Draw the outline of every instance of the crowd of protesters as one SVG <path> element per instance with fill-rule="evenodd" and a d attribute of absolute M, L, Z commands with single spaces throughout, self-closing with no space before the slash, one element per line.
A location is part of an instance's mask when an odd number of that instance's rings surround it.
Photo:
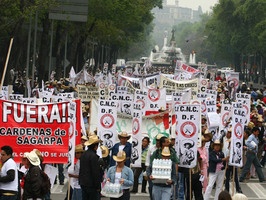
<path fill-rule="evenodd" d="M 188 168 L 178 167 L 179 159 L 175 151 L 175 138 L 160 134 L 156 135 L 155 138 L 150 138 L 143 134 L 142 145 L 141 167 L 137 168 L 131 168 L 131 151 L 130 134 L 126 132 L 118 133 L 119 142 L 112 147 L 110 154 L 107 147 L 103 146 L 101 141 L 97 135 L 97 131 L 91 133 L 87 132 L 87 136 L 82 136 L 81 140 L 81 144 L 76 146 L 75 151 L 75 157 L 78 161 L 75 165 L 74 171 L 68 170 L 68 175 L 72 180 L 69 193 L 70 199 L 96 200 L 101 198 L 100 192 L 105 182 L 119 183 L 122 185 L 123 195 L 118 199 L 125 200 L 130 199 L 130 193 L 138 193 L 139 176 L 143 173 L 141 192 L 146 193 L 146 186 L 148 181 L 148 191 L 151 200 L 170 199 L 189 199 L 194 196 L 195 200 L 208 200 L 214 187 L 216 191 L 214 199 L 228 199 L 229 185 L 232 174 L 235 174 L 234 178 L 237 194 L 231 199 L 236 199 L 241 198 L 242 191 L 239 182 L 248 182 L 249 179 L 256 178 L 256 172 L 260 182 L 264 182 L 265 178 L 262 169 L 264 167 L 266 159 L 266 133 L 265 129 L 266 109 L 266 88 L 259 90 L 242 83 L 241 87 L 238 88 L 238 92 L 251 94 L 251 111 L 249 124 L 244 129 L 244 165 L 238 177 L 238 168 L 234 168 L 228 164 L 231 139 L 231 129 L 232 123 L 229 118 L 224 134 L 214 139 L 212 134 L 208 130 L 205 116 L 202 116 L 201 127 L 202 125 L 202 145 L 198 147 L 197 158 L 197 163 L 190 173 Z M 39 151 L 35 149 L 30 152 L 25 152 L 22 158 L 22 164 L 18 167 L 12 158 L 13 148 L 9 146 L 2 146 L 1 151 L 0 200 L 9 199 L 50 199 L 50 191 L 43 191 L 44 176 L 43 171 L 44 170 L 43 159 Z M 169 159 L 172 161 L 171 172 L 171 179 L 164 184 L 158 183 L 153 183 L 152 166 L 154 159 Z M 61 79 L 57 81 L 46 82 L 44 87 L 53 88 L 55 93 L 62 92 L 76 92 L 76 89 L 70 85 L 69 79 Z M 225 99 L 230 99 L 230 92 L 228 89 L 227 82 L 218 75 L 216 81 L 218 82 L 217 97 L 217 113 L 219 114 L 221 110 L 221 104 L 220 100 L 221 94 L 225 94 Z M 84 104 L 82 109 L 85 126 L 89 131 L 89 105 Z M 23 88 L 23 83 L 18 79 L 14 80 L 13 89 L 15 93 L 24 93 Z M 151 139 L 156 141 L 154 146 L 150 141 Z M 64 185 L 64 180 L 59 180 L 60 184 Z M 225 181 L 225 191 L 222 190 Z M 101 151 L 101 158 L 99 158 L 99 151 Z M 224 177 L 225 169 L 227 175 Z"/>

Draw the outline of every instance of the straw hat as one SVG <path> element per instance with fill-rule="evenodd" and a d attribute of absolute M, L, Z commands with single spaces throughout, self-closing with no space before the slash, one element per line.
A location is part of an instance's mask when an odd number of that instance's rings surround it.
<path fill-rule="evenodd" d="M 214 145 L 220 145 L 221 150 L 223 146 L 223 145 L 219 140 L 215 140 L 213 144 L 212 142 L 212 147 L 213 149 Z"/>
<path fill-rule="evenodd" d="M 102 157 L 105 158 L 109 155 L 109 149 L 105 146 L 100 146 L 102 153 Z"/>
<path fill-rule="evenodd" d="M 77 145 L 75 147 L 75 153 L 82 152 L 84 152 L 84 150 L 81 144 Z"/>
<path fill-rule="evenodd" d="M 39 166 L 40 164 L 40 160 L 36 153 L 33 151 L 29 152 L 31 153 L 25 153 L 26 158 L 28 159 L 31 164 L 35 166 Z"/>
<path fill-rule="evenodd" d="M 213 136 L 211 132 L 207 129 L 206 130 L 204 133 L 204 137 L 209 136 L 210 137 L 210 141 L 211 140 Z"/>
<path fill-rule="evenodd" d="M 36 149 L 32 150 L 36 153 L 39 158 L 41 163 L 42 163 L 44 159 L 43 158 L 42 154 L 41 153 L 38 149 Z"/>
<path fill-rule="evenodd" d="M 162 107 L 157 111 L 161 112 L 165 112 L 167 110 L 163 107 Z"/>
<path fill-rule="evenodd" d="M 126 158 L 126 153 L 123 151 L 119 151 L 116 156 L 114 154 L 113 159 L 117 162 L 123 162 Z"/>
<path fill-rule="evenodd" d="M 171 155 L 169 147 L 164 147 L 161 154 L 163 155 L 161 156 L 170 156 Z"/>
<path fill-rule="evenodd" d="M 94 135 L 90 136 L 88 141 L 85 142 L 85 145 L 88 146 L 92 145 L 93 144 L 101 143 L 102 142 L 98 137 L 97 135 Z"/>
<path fill-rule="evenodd" d="M 232 127 L 230 127 L 228 131 L 228 132 L 232 132 Z"/>
<path fill-rule="evenodd" d="M 256 121 L 261 122 L 263 122 L 264 121 L 262 117 L 262 115 L 258 115 L 258 120 Z"/>
<path fill-rule="evenodd" d="M 218 87 L 217 92 L 221 93 L 223 91 L 221 90 L 223 89 L 219 88 Z"/>
<path fill-rule="evenodd" d="M 202 135 L 201 137 L 201 141 L 206 141 L 205 137 Z"/>
<path fill-rule="evenodd" d="M 88 139 L 86 135 L 83 135 L 81 138 L 81 140 L 85 140 L 88 141 Z"/>
<path fill-rule="evenodd" d="M 248 128 L 253 129 L 255 126 L 253 122 L 249 122 L 247 126 Z"/>
<path fill-rule="evenodd" d="M 159 140 L 163 137 L 165 136 L 162 134 L 157 134 L 155 137 L 156 140 Z"/>
<path fill-rule="evenodd" d="M 122 137 L 130 139 L 131 136 L 126 132 L 124 130 L 122 133 L 121 131 L 118 135 L 119 140 L 121 137 Z"/>

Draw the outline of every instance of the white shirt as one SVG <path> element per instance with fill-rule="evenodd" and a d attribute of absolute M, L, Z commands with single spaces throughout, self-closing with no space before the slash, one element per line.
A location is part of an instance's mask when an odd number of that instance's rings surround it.
<path fill-rule="evenodd" d="M 150 164 L 150 159 L 153 154 L 158 148 L 154 145 L 150 145 L 150 146 L 147 153 L 146 159 L 145 166 L 149 166 Z"/>
<path fill-rule="evenodd" d="M 1 177 L 6 176 L 8 171 L 11 170 L 15 170 L 15 177 L 13 181 L 5 183 L 0 182 L 0 190 L 17 191 L 18 191 L 18 175 L 17 166 L 13 159 L 11 158 L 9 158 L 3 165 L 1 171 Z"/>
<path fill-rule="evenodd" d="M 74 171 L 68 170 L 68 173 L 74 175 L 79 175 L 80 165 L 80 159 L 78 159 L 78 160 L 74 167 Z M 71 186 L 74 190 L 74 188 L 79 189 L 81 188 L 79 184 L 78 178 L 71 177 Z"/>
<path fill-rule="evenodd" d="M 125 147 L 125 145 L 119 145 L 119 151 L 123 151 L 123 150 Z"/>

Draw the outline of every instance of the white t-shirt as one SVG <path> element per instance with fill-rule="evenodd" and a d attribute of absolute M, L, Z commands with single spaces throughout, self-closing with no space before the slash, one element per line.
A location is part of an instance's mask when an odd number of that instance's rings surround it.
<path fill-rule="evenodd" d="M 13 159 L 11 158 L 9 158 L 3 165 L 2 169 L 1 170 L 1 177 L 6 176 L 8 171 L 11 170 L 15 170 L 15 177 L 13 181 L 5 183 L 1 183 L 0 181 L 0 190 L 17 191 L 18 191 L 18 175 L 17 166 Z"/>
<path fill-rule="evenodd" d="M 73 171 L 69 169 L 68 172 L 70 174 L 75 175 L 79 175 L 80 165 L 80 159 L 78 159 L 76 164 L 74 166 L 74 171 Z M 74 190 L 74 188 L 79 189 L 81 188 L 79 184 L 78 178 L 71 177 L 71 186 Z"/>
<path fill-rule="evenodd" d="M 125 145 L 119 145 L 119 151 L 123 151 L 123 150 L 125 147 Z"/>

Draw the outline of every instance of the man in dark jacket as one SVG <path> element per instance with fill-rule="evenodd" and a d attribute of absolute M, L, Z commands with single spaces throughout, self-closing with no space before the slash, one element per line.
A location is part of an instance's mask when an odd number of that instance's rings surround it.
<path fill-rule="evenodd" d="M 113 159 L 114 154 L 116 156 L 119 151 L 125 151 L 126 155 L 126 161 L 125 165 L 128 167 L 130 167 L 130 161 L 132 149 L 132 144 L 128 142 L 127 142 L 130 138 L 131 136 L 126 132 L 120 132 L 122 133 L 118 134 L 118 139 L 119 137 L 120 142 L 114 145 L 112 149 L 112 153 L 110 159 L 110 167 L 116 165 L 116 163 Z"/>
<path fill-rule="evenodd" d="M 98 162 L 99 158 L 96 153 L 98 146 L 99 143 L 102 142 L 96 135 L 91 135 L 93 136 L 90 136 L 88 141 L 85 142 L 85 146 L 88 146 L 88 150 L 84 152 L 81 158 L 80 159 L 80 165 L 79 182 L 80 186 L 81 184 L 82 192 L 82 199 L 85 200 L 95 200 L 99 199 L 99 194 L 101 187 L 101 180 L 102 180 L 100 171 L 100 167 Z"/>
<path fill-rule="evenodd" d="M 32 199 L 42 199 L 45 197 L 44 196 L 41 191 L 42 187 L 42 177 L 41 172 L 42 174 L 39 164 L 40 166 L 40 160 L 36 153 L 33 151 L 29 152 L 31 153 L 25 153 L 25 155 L 27 159 L 27 165 L 29 165 L 30 166 L 28 171 L 25 177 L 24 186 L 23 196 L 23 200 Z"/>

